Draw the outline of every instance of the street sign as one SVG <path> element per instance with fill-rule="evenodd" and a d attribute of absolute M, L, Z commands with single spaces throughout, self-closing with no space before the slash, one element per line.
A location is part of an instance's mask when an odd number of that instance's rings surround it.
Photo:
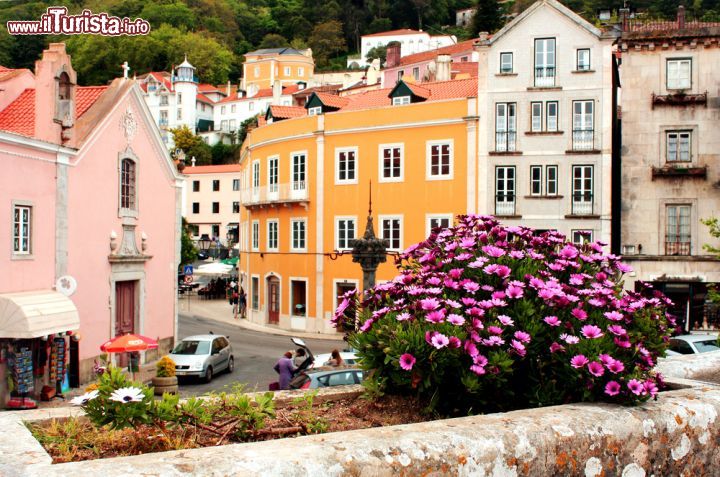
<path fill-rule="evenodd" d="M 187 284 L 191 284 L 193 281 L 193 276 L 191 275 L 185 275 L 184 279 L 184 283 Z"/>
<path fill-rule="evenodd" d="M 183 274 L 187 276 L 188 275 L 193 275 L 193 266 L 191 265 L 185 265 L 183 271 L 184 269 Z"/>

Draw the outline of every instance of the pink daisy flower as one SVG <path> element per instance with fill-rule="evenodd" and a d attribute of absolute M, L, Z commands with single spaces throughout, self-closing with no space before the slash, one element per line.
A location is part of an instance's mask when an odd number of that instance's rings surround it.
<path fill-rule="evenodd" d="M 457 337 L 452 335 L 449 339 L 449 346 L 452 348 L 459 348 L 463 345 L 462 344 L 461 340 Z"/>
<path fill-rule="evenodd" d="M 627 386 L 632 393 L 636 395 L 639 395 L 643 393 L 645 389 L 642 383 L 636 379 L 632 379 L 628 382 Z"/>
<path fill-rule="evenodd" d="M 448 337 L 440 333 L 436 333 L 431 339 L 431 344 L 437 349 L 441 349 L 449 344 L 449 341 Z"/>
<path fill-rule="evenodd" d="M 509 316 L 505 315 L 499 315 L 497 318 L 503 325 L 508 326 L 512 326 L 514 325 L 514 321 Z"/>
<path fill-rule="evenodd" d="M 603 375 L 605 370 L 601 363 L 597 361 L 593 361 L 588 364 L 588 371 L 593 375 L 597 377 L 599 377 Z"/>
<path fill-rule="evenodd" d="M 611 325 L 607 328 L 610 333 L 611 333 L 617 336 L 624 336 L 628 333 L 627 332 L 622 326 L 618 325 Z"/>
<path fill-rule="evenodd" d="M 546 316 L 543 320 L 545 323 L 551 326 L 556 327 L 560 325 L 561 323 L 557 316 Z"/>
<path fill-rule="evenodd" d="M 487 330 L 490 334 L 497 335 L 501 335 L 503 330 L 502 329 L 502 328 L 495 326 L 489 326 L 488 325 Z"/>
<path fill-rule="evenodd" d="M 521 298 L 524 294 L 524 292 L 522 288 L 513 285 L 509 285 L 507 289 L 506 290 L 506 294 L 508 298 L 514 299 Z"/>
<path fill-rule="evenodd" d="M 447 322 L 457 326 L 463 325 L 465 322 L 465 320 L 463 316 L 453 313 L 451 313 L 447 318 Z"/>
<path fill-rule="evenodd" d="M 526 354 L 526 349 L 525 347 L 520 341 L 516 340 L 512 340 L 511 342 L 511 346 L 514 351 L 521 357 L 524 357 Z"/>
<path fill-rule="evenodd" d="M 410 313 L 406 312 L 402 312 L 396 316 L 397 321 L 405 321 L 411 319 L 411 317 Z"/>
<path fill-rule="evenodd" d="M 618 360 L 614 360 L 611 362 L 606 364 L 607 369 L 613 374 L 617 374 L 621 372 L 625 369 L 623 362 Z"/>
<path fill-rule="evenodd" d="M 623 314 L 617 311 L 612 311 L 610 312 L 605 312 L 604 315 L 606 318 L 612 321 L 620 321 L 624 318 Z"/>
<path fill-rule="evenodd" d="M 434 310 L 440 307 L 440 302 L 435 298 L 428 298 L 420 300 L 420 302 L 422 309 L 427 311 Z"/>
<path fill-rule="evenodd" d="M 427 322 L 436 323 L 440 323 L 444 321 L 445 319 L 445 311 L 446 310 L 442 309 L 440 310 L 436 310 L 431 312 L 427 314 L 425 318 Z"/>
<path fill-rule="evenodd" d="M 606 384 L 605 389 L 605 394 L 609 395 L 610 396 L 615 396 L 619 393 L 621 388 L 619 383 L 615 381 L 610 381 Z"/>
<path fill-rule="evenodd" d="M 514 333 L 514 337 L 519 341 L 524 343 L 528 343 L 531 341 L 531 337 L 527 332 L 518 330 Z"/>
<path fill-rule="evenodd" d="M 403 370 L 410 371 L 413 367 L 416 362 L 416 359 L 412 354 L 406 353 L 400 356 L 399 362 L 400 366 Z"/>
<path fill-rule="evenodd" d="M 476 375 L 480 376 L 486 374 L 486 371 L 484 367 L 477 365 L 471 365 L 470 368 L 470 370 L 474 372 Z"/>
<path fill-rule="evenodd" d="M 581 332 L 586 338 L 591 339 L 597 339 L 604 336 L 600 328 L 594 325 L 586 325 L 581 328 Z"/>
<path fill-rule="evenodd" d="M 574 308 L 571 312 L 572 316 L 581 321 L 583 321 L 587 319 L 587 312 L 580 308 Z"/>
<path fill-rule="evenodd" d="M 577 369 L 579 369 L 585 366 L 589 361 L 584 355 L 580 354 L 572 357 L 570 361 L 571 366 Z"/>
<path fill-rule="evenodd" d="M 482 251 L 491 257 L 497 258 L 502 256 L 505 255 L 505 251 L 501 248 L 495 246 L 489 245 L 482 247 Z"/>

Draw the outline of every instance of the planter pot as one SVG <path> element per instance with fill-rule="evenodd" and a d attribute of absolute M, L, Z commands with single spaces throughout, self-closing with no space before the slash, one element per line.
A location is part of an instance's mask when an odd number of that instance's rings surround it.
<path fill-rule="evenodd" d="M 177 377 L 173 376 L 174 377 L 153 377 L 152 382 L 154 389 L 154 395 L 161 395 L 165 392 L 174 394 L 178 392 Z"/>

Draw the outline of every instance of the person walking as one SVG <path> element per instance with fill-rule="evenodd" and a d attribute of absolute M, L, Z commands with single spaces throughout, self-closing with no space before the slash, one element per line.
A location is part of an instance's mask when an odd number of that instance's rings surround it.
<path fill-rule="evenodd" d="M 239 310 L 241 318 L 246 318 L 247 301 L 247 297 L 245 292 L 243 288 L 241 287 L 240 286 L 239 299 Z"/>
<path fill-rule="evenodd" d="M 285 390 L 289 389 L 289 383 L 293 376 L 296 369 L 293 363 L 292 358 L 293 354 L 292 351 L 286 351 L 273 368 L 279 375 L 279 386 L 280 390 Z"/>

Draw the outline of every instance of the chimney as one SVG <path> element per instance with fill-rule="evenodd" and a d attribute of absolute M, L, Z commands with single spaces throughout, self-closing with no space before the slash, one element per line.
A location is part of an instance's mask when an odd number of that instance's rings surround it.
<path fill-rule="evenodd" d="M 275 80 L 272 87 L 272 93 L 273 97 L 272 104 L 277 105 L 281 104 L 280 103 L 280 97 L 282 94 L 282 85 L 280 80 Z"/>
<path fill-rule="evenodd" d="M 228 79 L 226 90 L 226 95 L 228 98 L 231 94 L 231 83 Z"/>
<path fill-rule="evenodd" d="M 72 130 L 75 120 L 75 87 L 77 83 L 76 73 L 72 67 L 70 58 L 67 54 L 63 43 L 51 43 L 43 53 L 42 58 L 35 63 L 35 138 L 57 144 L 68 144 L 72 136 Z"/>
<path fill-rule="evenodd" d="M 482 43 L 483 42 L 487 41 L 489 37 L 489 33 L 485 31 L 481 31 L 483 32 L 479 32 L 479 39 Z"/>
<path fill-rule="evenodd" d="M 386 61 L 385 68 L 392 68 L 397 66 L 400 64 L 401 52 L 401 47 L 400 43 L 396 42 L 392 42 L 387 46 L 386 53 Z"/>
<path fill-rule="evenodd" d="M 191 166 L 194 167 L 196 166 L 196 159 L 193 155 L 191 159 Z"/>
<path fill-rule="evenodd" d="M 343 76 L 342 89 L 344 89 L 350 86 L 351 82 L 351 76 L 349 73 L 345 73 Z"/>
<path fill-rule="evenodd" d="M 436 81 L 446 81 L 450 80 L 451 76 L 451 69 L 450 62 L 451 64 L 451 59 L 450 55 L 442 54 L 437 56 L 436 77 Z"/>
<path fill-rule="evenodd" d="M 685 8 L 683 5 L 679 5 L 677 12 L 677 17 L 678 29 L 684 29 L 685 27 Z"/>
<path fill-rule="evenodd" d="M 366 84 L 370 85 L 374 85 L 378 82 L 379 76 L 378 74 L 380 69 L 380 60 L 376 58 L 371 63 L 366 72 Z"/>

